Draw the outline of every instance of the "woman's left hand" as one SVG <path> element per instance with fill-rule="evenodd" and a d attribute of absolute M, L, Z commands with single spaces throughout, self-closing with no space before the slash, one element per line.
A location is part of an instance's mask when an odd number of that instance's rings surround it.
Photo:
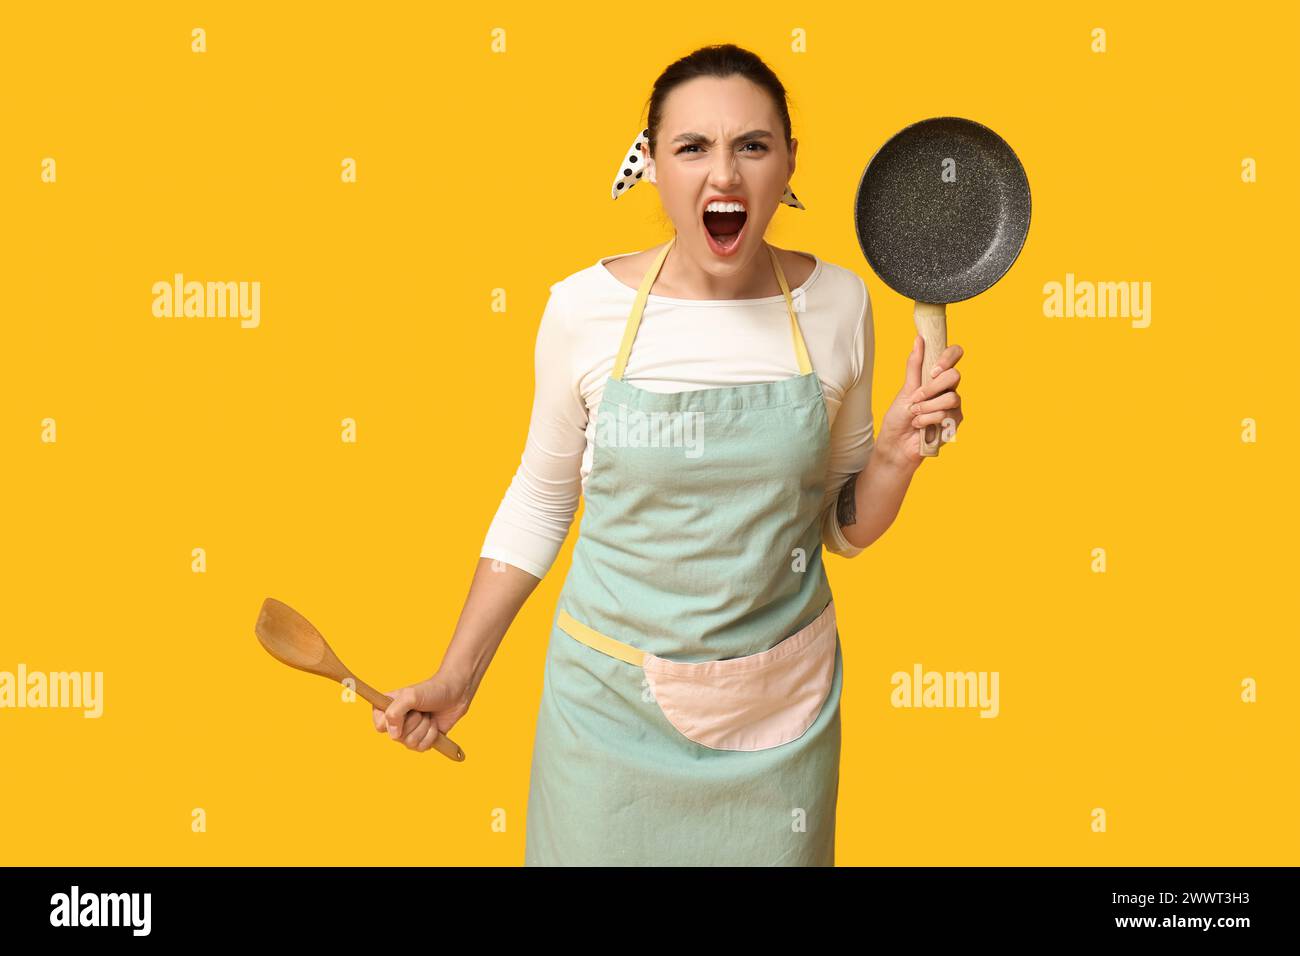
<path fill-rule="evenodd" d="M 920 452 L 922 425 L 938 424 L 941 444 L 945 439 L 945 431 L 949 441 L 963 418 L 960 400 L 956 390 L 961 375 L 954 367 L 965 352 L 960 345 L 948 345 L 935 363 L 939 373 L 922 380 L 922 366 L 924 359 L 924 340 L 918 333 L 908 360 L 905 381 L 884 417 L 876 441 L 876 450 L 884 453 L 889 460 L 914 470 L 925 457 Z"/>

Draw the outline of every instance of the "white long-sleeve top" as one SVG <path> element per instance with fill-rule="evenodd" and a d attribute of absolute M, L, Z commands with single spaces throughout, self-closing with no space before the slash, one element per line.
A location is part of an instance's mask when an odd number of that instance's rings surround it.
<path fill-rule="evenodd" d="M 535 353 L 535 393 L 529 429 L 520 462 L 488 530 L 479 556 L 500 560 L 543 579 L 564 543 L 591 469 L 598 410 L 637 292 L 604 267 L 610 255 L 554 284 L 538 325 Z M 626 381 L 646 390 L 668 392 L 773 381 L 800 374 L 784 296 L 718 300 L 680 299 L 650 294 L 623 374 Z M 822 542 L 828 551 L 851 558 L 863 551 L 846 540 L 836 518 L 836 498 L 846 479 L 865 468 L 874 441 L 871 402 L 874 336 L 870 296 L 857 273 L 804 252 L 817 262 L 806 282 L 790 291 L 811 361 L 821 382 L 831 425 L 831 448 L 822 513 Z"/>

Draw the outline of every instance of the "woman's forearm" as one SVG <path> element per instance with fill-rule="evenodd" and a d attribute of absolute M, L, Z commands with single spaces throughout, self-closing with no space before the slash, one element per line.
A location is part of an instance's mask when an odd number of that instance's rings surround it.
<path fill-rule="evenodd" d="M 875 447 L 869 458 L 866 468 L 850 477 L 842 487 L 837 502 L 837 518 L 846 539 L 855 547 L 865 548 L 878 539 L 893 522 L 897 515 L 919 461 L 912 465 L 900 456 L 896 457 L 882 451 L 882 447 Z"/>
<path fill-rule="evenodd" d="M 539 578 L 510 564 L 495 559 L 479 558 L 469 592 L 439 670 L 464 682 L 469 697 L 473 696 L 509 627 L 528 597 L 540 582 Z"/>

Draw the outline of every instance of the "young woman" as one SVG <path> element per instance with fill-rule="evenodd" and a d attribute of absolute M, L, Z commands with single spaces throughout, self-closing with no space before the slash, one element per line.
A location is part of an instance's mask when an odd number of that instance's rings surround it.
<path fill-rule="evenodd" d="M 903 384 L 874 436 L 870 403 L 874 341 L 869 295 L 857 274 L 807 253 L 772 248 L 763 237 L 780 203 L 803 208 L 789 187 L 796 152 L 783 85 L 758 57 L 731 44 L 700 49 L 670 66 L 655 84 L 638 150 L 622 158 L 614 198 L 643 178 L 654 184 L 675 233 L 667 242 L 639 253 L 604 258 L 554 285 L 536 337 L 536 397 L 522 461 L 486 536 L 475 578 L 442 665 L 431 678 L 391 693 L 393 706 L 373 713 L 375 728 L 420 751 L 464 716 L 503 635 L 560 550 L 582 496 L 585 512 L 552 623 L 534 747 L 526 827 L 526 865 L 833 865 L 840 740 L 841 648 L 821 548 L 852 558 L 891 525 L 919 462 L 920 425 L 960 422 L 956 344 L 923 377 L 921 337 L 914 341 Z"/>

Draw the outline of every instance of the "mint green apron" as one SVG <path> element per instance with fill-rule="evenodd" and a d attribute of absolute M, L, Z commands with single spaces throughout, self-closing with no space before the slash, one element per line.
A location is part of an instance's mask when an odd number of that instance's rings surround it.
<path fill-rule="evenodd" d="M 526 825 L 525 865 L 833 865 L 840 748 L 841 649 L 821 548 L 821 512 L 829 454 L 829 421 L 819 378 L 813 370 L 776 252 L 766 247 L 785 298 L 800 374 L 778 381 L 668 393 L 655 393 L 626 383 L 622 376 L 644 306 L 675 235 L 642 280 L 612 374 L 604 387 L 578 539 L 552 624 L 534 745 Z"/>

